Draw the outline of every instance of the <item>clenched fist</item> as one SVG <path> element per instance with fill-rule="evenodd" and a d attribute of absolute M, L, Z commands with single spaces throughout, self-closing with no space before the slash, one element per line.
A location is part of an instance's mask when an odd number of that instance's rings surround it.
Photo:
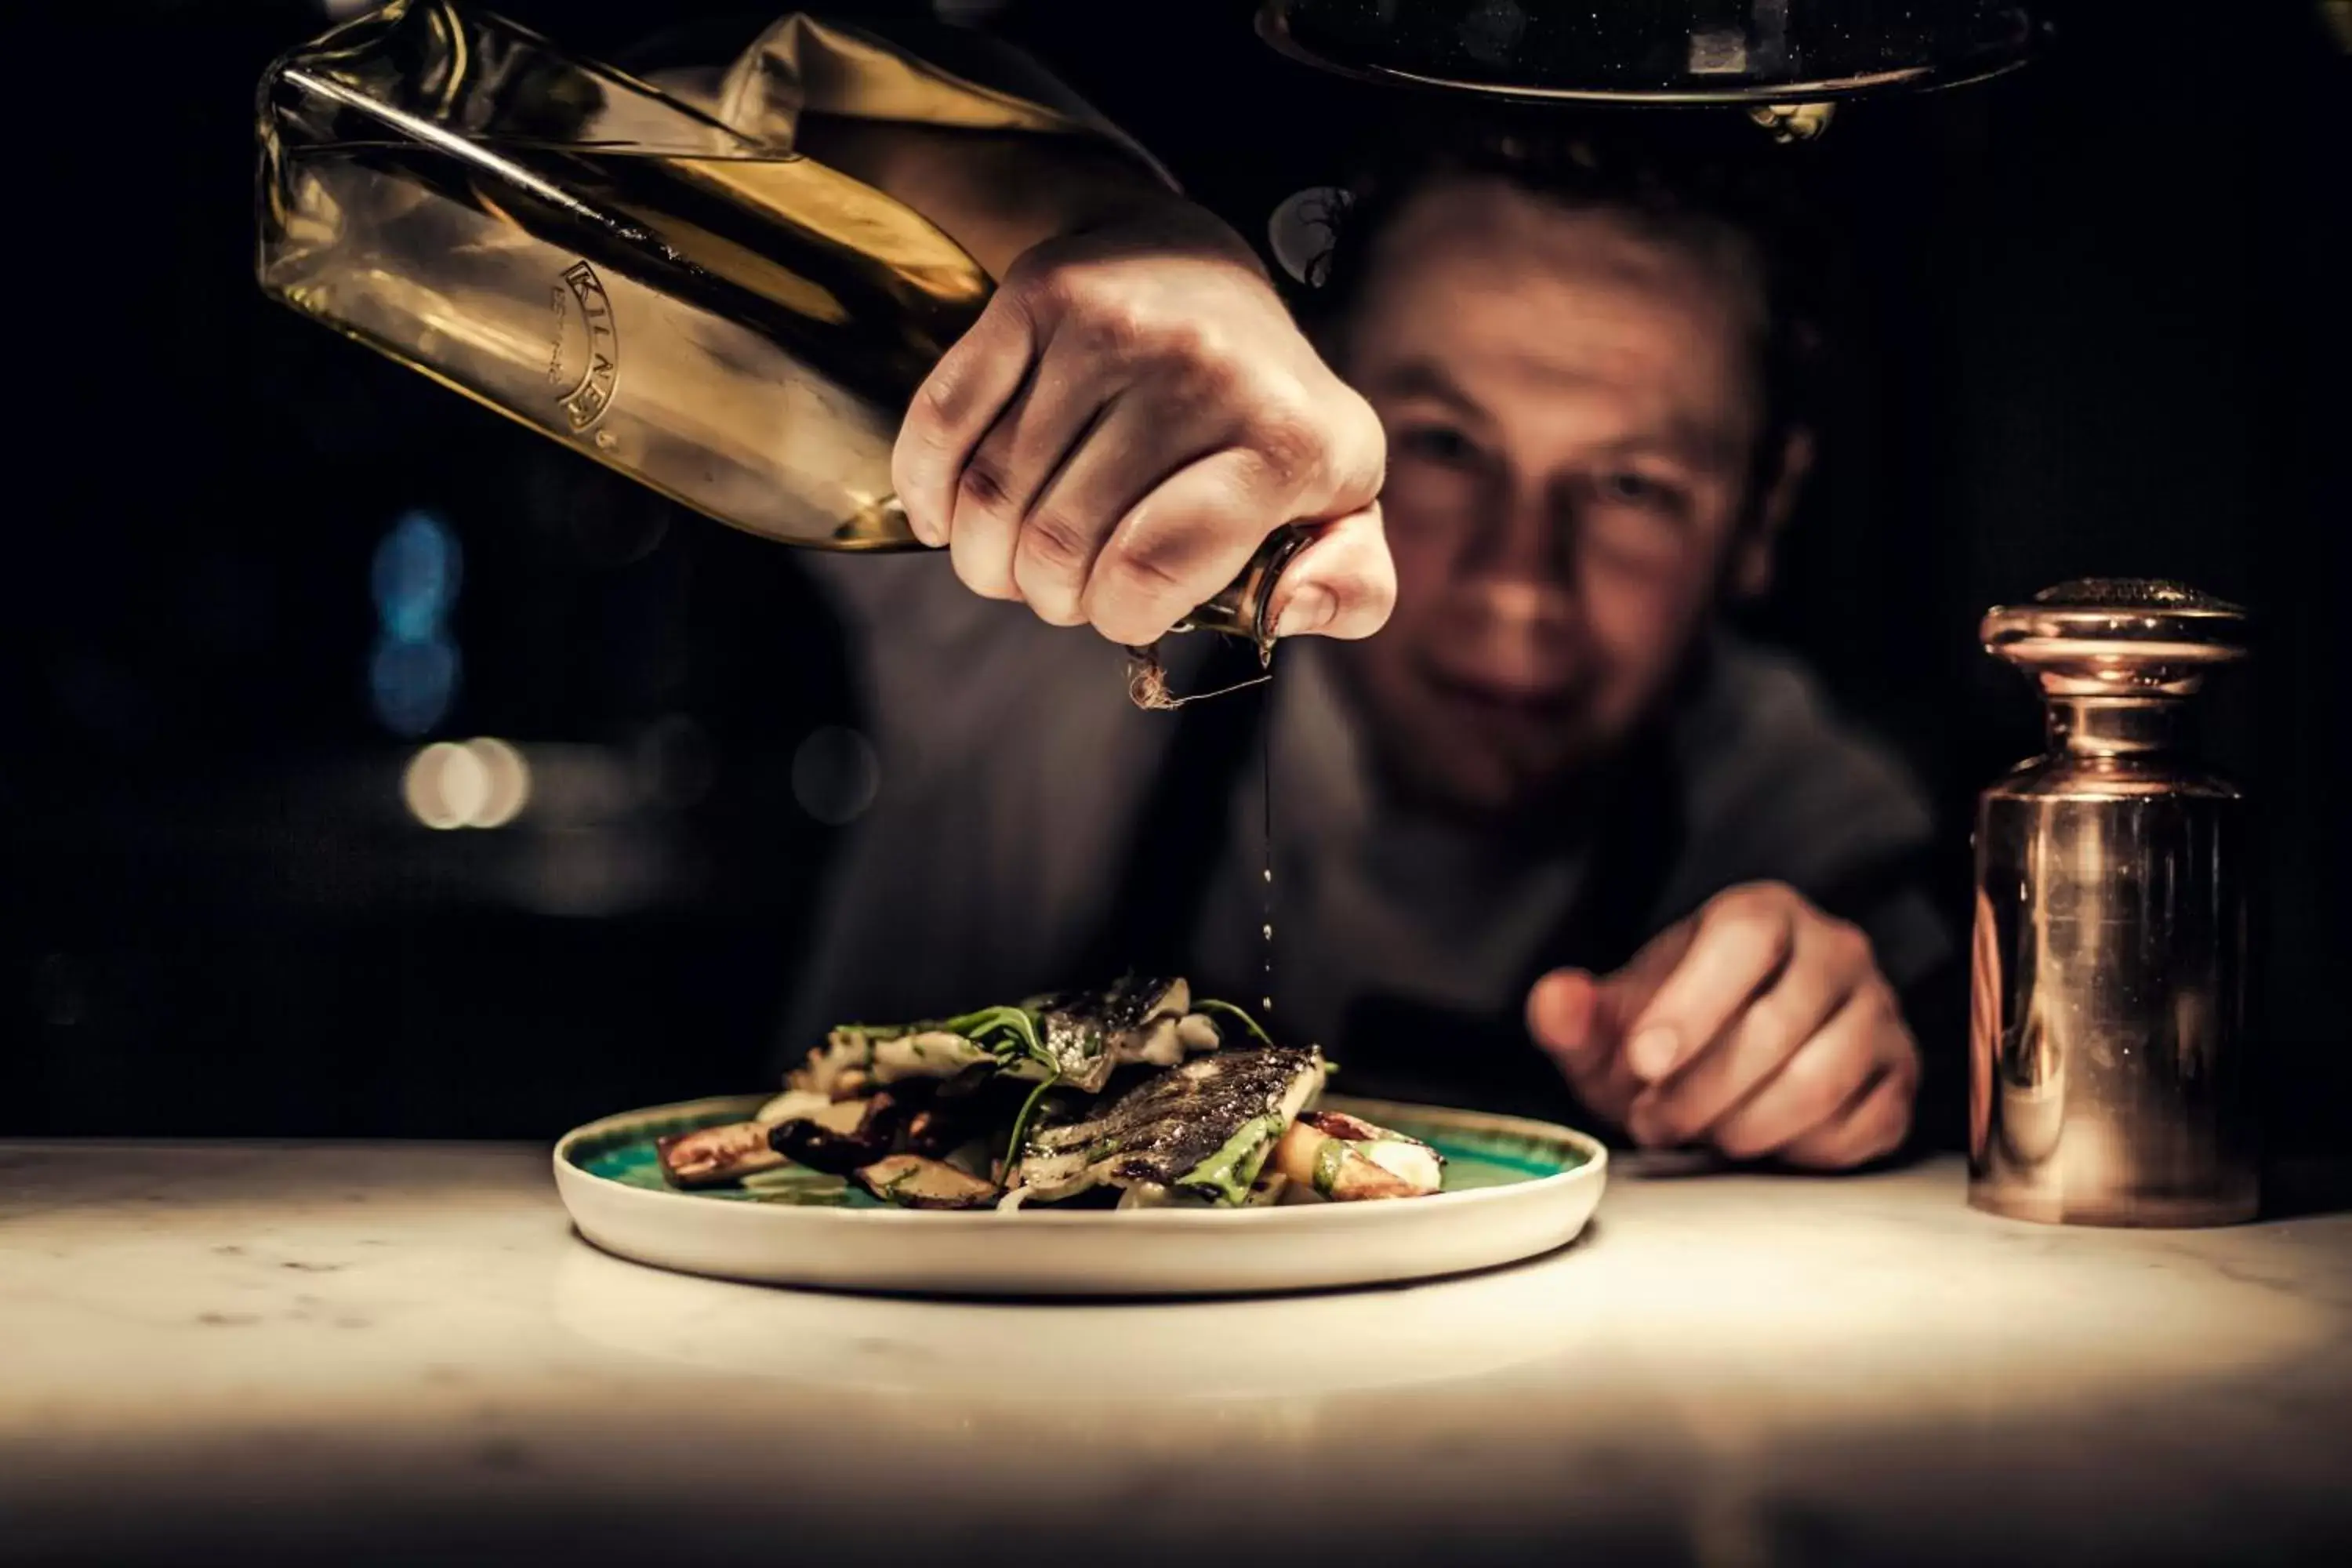
<path fill-rule="evenodd" d="M 917 394 L 894 448 L 893 480 L 918 537 L 950 550 L 958 577 L 982 595 L 1022 601 L 1053 625 L 1089 625 L 1120 644 L 1149 644 L 1233 581 L 1270 531 L 1294 521 L 1323 525 L 1285 573 L 1272 605 L 1278 635 L 1367 636 L 1387 620 L 1396 586 L 1376 504 L 1383 470 L 1383 434 L 1372 409 L 1326 366 L 1294 324 L 1254 256 L 1234 233 L 1200 210 L 1171 204 L 1034 244 L 1013 261 L 977 323 L 946 355 Z"/>
<path fill-rule="evenodd" d="M 1829 1170 L 1859 1164 L 1895 1150 L 1908 1131 L 1920 1069 L 1917 1049 L 1863 932 L 1820 911 L 1786 885 L 1759 884 L 1731 889 L 1652 941 L 1624 969 L 1601 979 L 1576 970 L 1555 971 L 1535 985 L 1527 1016 L 1533 1038 L 1555 1058 L 1586 1104 L 1646 1147 L 1704 1143 L 1736 1160 L 1774 1158 L 1793 1165 Z"/>

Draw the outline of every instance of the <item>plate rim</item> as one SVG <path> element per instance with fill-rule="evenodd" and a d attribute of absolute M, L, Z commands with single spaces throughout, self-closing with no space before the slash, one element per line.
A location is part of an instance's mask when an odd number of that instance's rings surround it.
<path fill-rule="evenodd" d="M 1297 1228 L 1392 1222 L 1397 1204 L 1374 1202 L 1197 1209 L 1171 1207 L 1056 1212 L 1049 1209 L 927 1211 L 898 1207 L 851 1209 L 807 1205 L 719 1204 L 719 1212 L 756 1210 L 793 1218 L 761 1222 L 802 1225 L 847 1224 L 861 1228 L 892 1226 L 984 1227 L 1020 1223 L 1067 1229 L 1113 1226 L 1122 1230 L 1201 1229 L 1241 1224 L 1255 1228 Z M 1578 1130 L 1534 1119 L 1449 1107 L 1332 1095 L 1318 1103 L 1380 1121 L 1377 1112 L 1403 1113 L 1402 1119 L 1566 1142 L 1587 1158 L 1574 1168 L 1506 1184 L 1440 1193 L 1411 1200 L 1406 1206 L 1417 1213 L 1528 1198 L 1592 1183 L 1605 1183 L 1610 1152 L 1600 1140 Z M 634 1186 L 593 1173 L 572 1157 L 578 1146 L 622 1123 L 665 1114 L 683 1115 L 762 1104 L 772 1091 L 712 1096 L 618 1111 L 573 1128 L 557 1140 L 551 1156 L 559 1190 L 574 1182 L 592 1184 L 589 1190 L 627 1203 L 694 1204 L 705 1214 L 715 1201 L 695 1193 Z"/>

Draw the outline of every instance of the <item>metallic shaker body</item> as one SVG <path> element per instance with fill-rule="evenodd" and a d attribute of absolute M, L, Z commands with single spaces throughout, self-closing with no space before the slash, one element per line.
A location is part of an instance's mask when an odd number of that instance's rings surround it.
<path fill-rule="evenodd" d="M 2221 1224 L 2251 1218 L 2257 1205 L 2257 1160 L 2243 1025 L 2245 804 L 2237 789 L 2194 768 L 2184 751 L 2182 711 L 2210 667 L 2242 656 L 2242 612 L 2187 589 L 2123 581 L 2066 584 L 2018 608 L 1990 611 L 1982 628 L 1987 648 L 2036 676 L 2048 712 L 2050 749 L 1983 793 L 1977 825 L 1972 1018 L 1970 1204 L 1996 1213 L 2042 1222 L 2158 1226 Z"/>

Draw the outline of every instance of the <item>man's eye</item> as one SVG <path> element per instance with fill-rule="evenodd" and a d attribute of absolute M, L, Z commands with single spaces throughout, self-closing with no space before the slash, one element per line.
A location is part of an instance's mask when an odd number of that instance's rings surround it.
<path fill-rule="evenodd" d="M 1399 433 L 1395 439 L 1396 447 L 1404 455 L 1447 466 L 1467 466 L 1478 457 L 1477 447 L 1458 429 L 1439 426 L 1412 426 Z"/>
<path fill-rule="evenodd" d="M 1682 493 L 1678 487 L 1637 472 L 1620 471 L 1601 475 L 1595 483 L 1596 496 L 1604 503 L 1667 511 L 1682 510 Z"/>

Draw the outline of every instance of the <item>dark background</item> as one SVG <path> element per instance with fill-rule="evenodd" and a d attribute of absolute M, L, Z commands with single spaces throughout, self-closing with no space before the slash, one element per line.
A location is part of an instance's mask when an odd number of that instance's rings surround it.
<path fill-rule="evenodd" d="M 683 514 L 263 301 L 251 283 L 252 87 L 269 55 L 325 26 L 312 0 L 90 0 L 16 20 L 9 333 L 18 389 L 5 659 L 5 947 L 0 947 L 0 1133 L 543 1135 L 615 1108 L 762 1082 L 810 893 L 837 833 L 812 816 L 806 737 L 854 719 L 831 630 L 788 552 Z M 2206 700 L 2214 755 L 2260 802 L 2256 1009 L 2273 1146 L 2320 1152 L 2352 1131 L 2347 1025 L 2333 983 L 2346 958 L 2345 561 L 2350 69 L 2308 4 L 2052 5 L 2059 29 L 2035 68 L 1978 89 L 1843 113 L 1818 151 L 1858 251 L 1827 468 L 1794 531 L 1763 628 L 1813 658 L 1842 700 L 1909 754 L 1945 808 L 1951 910 L 1965 912 L 1967 818 L 1975 790 L 2040 741 L 2027 686 L 1973 643 L 1982 608 L 2077 574 L 2175 576 L 2253 607 L 2262 620 L 2260 661 Z M 1333 174 L 1360 116 L 1414 112 L 1272 58 L 1247 33 L 1245 4 L 1016 5 L 1014 29 L 1255 237 L 1276 198 Z M 394 521 L 418 508 L 438 515 L 464 552 L 450 632 L 463 661 L 456 705 L 425 737 L 395 735 L 372 711 L 370 559 Z M 421 738 L 512 738 L 538 765 L 541 797 L 507 829 L 433 833 L 402 807 L 399 775 Z M 504 8 L 594 49 L 675 20 L 694 7 L 571 0 Z"/>

